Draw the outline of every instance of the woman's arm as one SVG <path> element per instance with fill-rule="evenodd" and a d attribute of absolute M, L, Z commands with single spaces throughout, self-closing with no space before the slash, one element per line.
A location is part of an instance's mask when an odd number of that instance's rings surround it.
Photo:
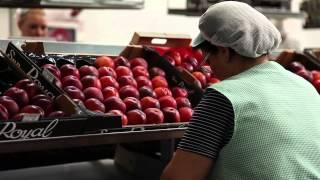
<path fill-rule="evenodd" d="M 161 180 L 203 180 L 207 175 L 213 163 L 212 159 L 198 154 L 178 149 L 175 154 L 173 159 L 172 160 L 165 169 L 161 177 Z"/>

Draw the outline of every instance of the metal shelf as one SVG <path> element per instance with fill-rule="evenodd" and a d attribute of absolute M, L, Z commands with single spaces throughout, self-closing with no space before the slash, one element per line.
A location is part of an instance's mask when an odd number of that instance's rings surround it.
<path fill-rule="evenodd" d="M 86 1 L 78 0 L 13 0 L 4 0 L 0 1 L 0 7 L 20 8 L 73 8 L 94 9 L 140 9 L 144 8 L 144 0 L 90 0 L 84 0 Z"/>
<path fill-rule="evenodd" d="M 109 133 L 83 135 L 79 135 L 59 137 L 40 138 L 36 139 L 14 140 L 0 141 L 0 161 L 3 162 L 0 166 L 0 170 L 15 169 L 41 166 L 75 162 L 88 161 L 106 158 L 113 158 L 115 151 L 115 147 L 120 144 L 124 144 L 130 147 L 140 147 L 137 149 L 143 149 L 142 153 L 150 154 L 155 153 L 155 150 L 160 152 L 161 159 L 166 160 L 170 159 L 175 148 L 175 144 L 167 142 L 172 142 L 182 137 L 187 127 L 187 123 L 168 123 L 168 124 L 136 126 L 127 126 L 120 129 L 110 130 Z"/>
<path fill-rule="evenodd" d="M 302 19 L 306 18 L 306 14 L 301 12 L 292 12 L 285 10 L 280 10 L 261 8 L 256 8 L 257 10 L 266 16 L 270 18 L 280 19 L 293 18 L 297 18 Z M 184 15 L 189 16 L 200 16 L 205 12 L 200 11 L 183 9 L 168 9 L 168 14 Z"/>

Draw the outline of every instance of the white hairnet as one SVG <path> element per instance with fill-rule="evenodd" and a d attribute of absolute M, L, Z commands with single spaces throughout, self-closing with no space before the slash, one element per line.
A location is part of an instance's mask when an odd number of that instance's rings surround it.
<path fill-rule="evenodd" d="M 200 18 L 199 23 L 200 34 L 193 40 L 193 46 L 197 46 L 206 40 L 207 41 L 216 46 L 229 47 L 235 50 L 239 54 L 248 57 L 254 58 L 270 52 L 278 47 L 281 42 L 281 37 L 280 33 L 274 25 L 262 14 L 247 4 L 234 1 L 225 1 L 211 6 Z"/>

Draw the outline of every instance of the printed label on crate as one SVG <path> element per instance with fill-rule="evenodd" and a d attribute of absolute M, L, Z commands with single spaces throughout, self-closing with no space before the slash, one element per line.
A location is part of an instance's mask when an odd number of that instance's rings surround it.
<path fill-rule="evenodd" d="M 25 55 L 11 43 L 9 43 L 6 52 L 6 54 L 8 58 L 11 62 L 12 63 L 16 65 L 16 68 L 20 68 L 25 74 L 27 76 L 35 82 L 40 88 L 44 93 L 51 97 L 61 94 L 61 93 L 57 88 L 56 86 L 51 83 L 44 77 L 41 69 Z M 47 74 L 49 73 L 44 73 Z"/>
<path fill-rule="evenodd" d="M 23 115 L 22 122 L 35 122 L 39 120 L 40 118 L 40 114 L 32 113 L 27 113 Z"/>
<path fill-rule="evenodd" d="M 46 80 L 52 83 L 54 83 L 55 79 L 55 76 L 47 69 L 43 69 L 42 74 L 45 79 L 48 79 Z"/>
<path fill-rule="evenodd" d="M 2 138 L 15 140 L 20 139 L 40 138 L 44 138 L 49 137 L 52 133 L 54 129 L 58 124 L 59 120 L 57 119 L 55 119 L 45 126 L 31 129 L 27 129 L 19 128 L 18 127 L 17 123 L 13 122 L 5 122 L 3 127 L 0 130 L 0 137 Z"/>

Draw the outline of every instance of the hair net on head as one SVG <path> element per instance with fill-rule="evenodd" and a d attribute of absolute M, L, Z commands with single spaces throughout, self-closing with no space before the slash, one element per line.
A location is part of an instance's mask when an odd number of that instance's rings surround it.
<path fill-rule="evenodd" d="M 280 33 L 274 25 L 262 14 L 247 4 L 234 1 L 225 1 L 211 6 L 200 18 L 199 23 L 200 34 L 195 38 L 192 45 L 197 46 L 201 44 L 202 42 L 207 41 L 216 46 L 229 47 L 235 50 L 239 54 L 248 57 L 254 58 L 270 52 L 278 47 L 281 42 L 281 37 Z"/>

